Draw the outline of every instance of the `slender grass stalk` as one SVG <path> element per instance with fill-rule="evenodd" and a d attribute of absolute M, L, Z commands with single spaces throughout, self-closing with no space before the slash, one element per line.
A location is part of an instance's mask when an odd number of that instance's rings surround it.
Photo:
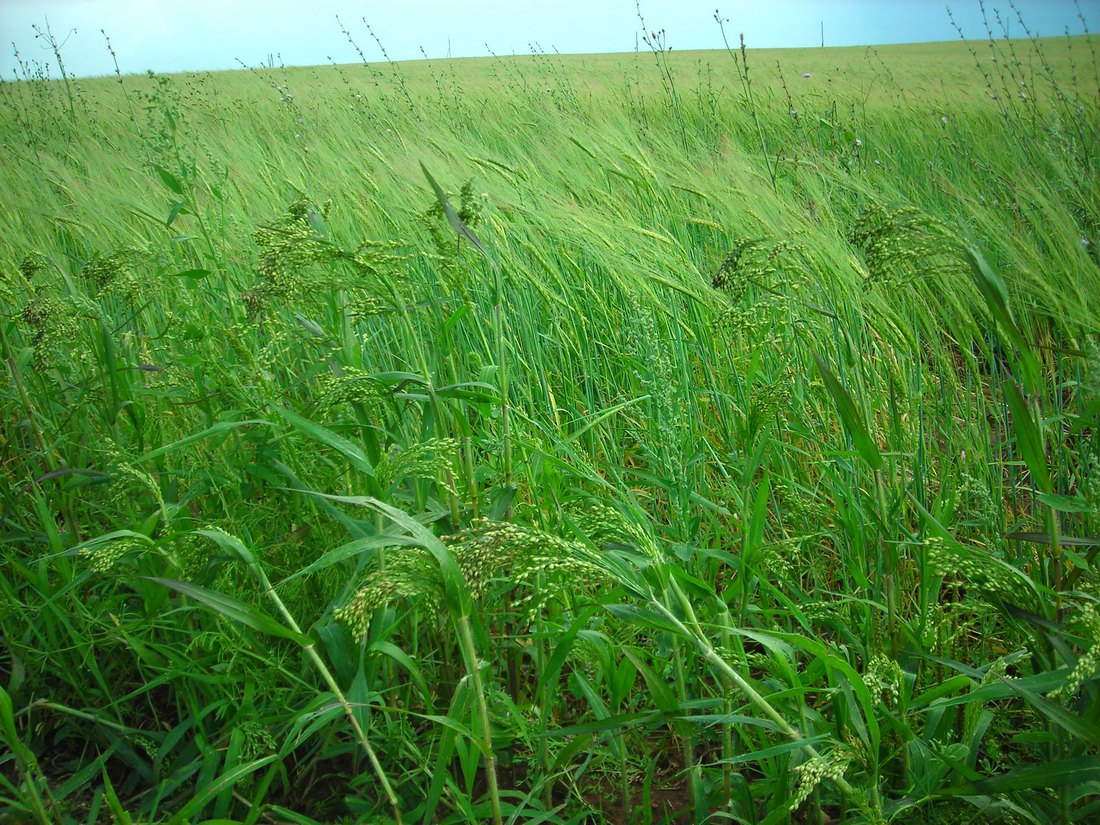
<path fill-rule="evenodd" d="M 887 528 L 889 515 L 886 497 L 886 487 L 881 469 L 874 469 L 873 474 L 876 496 L 876 507 L 878 516 L 880 537 L 879 545 L 882 549 L 885 568 L 885 597 L 887 610 L 888 632 L 891 654 L 894 659 L 898 657 L 900 649 L 898 625 L 898 602 L 897 589 L 898 567 L 898 555 L 896 543 L 891 536 L 883 533 Z"/>
<path fill-rule="evenodd" d="M 724 27 L 725 21 L 716 10 L 714 17 L 719 26 L 724 46 L 727 52 L 734 61 L 756 129 L 760 147 L 762 152 L 765 166 L 773 191 L 778 192 L 777 178 L 778 170 L 777 162 L 773 164 L 769 153 L 767 141 L 754 97 L 748 69 L 746 44 L 743 33 L 740 37 L 740 63 L 737 55 L 729 44 Z"/>
<path fill-rule="evenodd" d="M 733 770 L 732 761 L 734 755 L 733 734 L 733 727 L 725 724 L 722 728 L 723 789 L 724 804 L 731 814 L 733 810 L 732 787 L 732 774 Z M 723 650 L 732 650 L 731 617 L 727 606 L 723 600 L 720 607 L 719 622 L 720 637 Z M 725 689 L 723 699 L 723 713 L 730 716 L 733 711 L 732 687 L 734 682 L 724 672 L 722 676 Z"/>
<path fill-rule="evenodd" d="M 468 664 L 470 677 L 478 707 L 478 713 L 481 730 L 481 747 L 484 755 L 485 771 L 494 825 L 502 825 L 502 813 L 498 783 L 495 754 L 493 749 L 492 726 L 484 686 L 481 678 L 479 661 L 468 616 L 462 615 L 455 618 L 459 634 L 459 642 L 464 652 L 464 657 Z"/>
<path fill-rule="evenodd" d="M 315 643 L 311 640 L 308 644 L 302 646 L 305 653 L 324 681 L 343 710 L 359 744 L 363 749 L 392 809 L 395 821 L 400 825 L 402 821 L 400 803 L 384 768 L 360 723 L 353 707 L 340 687 L 331 671 L 321 658 L 316 649 Z M 253 573 L 257 578 L 265 595 L 272 601 L 289 628 L 297 634 L 302 634 L 301 629 L 281 598 L 275 590 L 262 567 L 257 562 L 251 565 Z"/>
<path fill-rule="evenodd" d="M 501 397 L 500 404 L 503 453 L 504 494 L 510 498 L 504 516 L 505 521 L 511 520 L 512 510 L 511 493 L 513 482 L 513 445 L 511 435 L 510 408 L 510 385 L 506 352 L 506 337 L 504 329 L 503 300 L 503 284 L 500 270 L 496 267 L 495 276 L 494 329 L 496 340 L 496 349 L 500 379 Z"/>

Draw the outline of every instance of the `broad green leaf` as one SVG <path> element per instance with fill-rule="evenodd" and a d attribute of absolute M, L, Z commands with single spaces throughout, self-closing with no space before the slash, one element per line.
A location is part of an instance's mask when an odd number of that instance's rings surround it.
<path fill-rule="evenodd" d="M 452 726 L 444 726 L 444 730 L 438 738 L 437 755 L 431 782 L 425 802 L 423 822 L 428 823 L 435 822 L 435 811 L 440 801 L 444 788 L 445 780 L 450 774 L 450 768 L 457 741 L 457 732 Z M 467 710 L 466 706 L 469 695 L 469 679 L 465 678 L 459 681 L 448 709 L 447 718 L 456 721 L 465 717 Z"/>
<path fill-rule="evenodd" d="M 470 381 L 438 388 L 435 393 L 438 398 L 447 398 L 468 401 L 474 403 L 499 403 L 499 393 L 498 388 L 492 385 L 477 381 Z"/>
<path fill-rule="evenodd" d="M 303 646 L 309 646 L 313 641 L 303 634 L 292 631 L 270 617 L 243 603 L 221 593 L 191 583 L 154 577 L 144 577 L 148 580 L 164 586 L 205 605 L 230 619 L 263 633 L 292 640 Z"/>
<path fill-rule="evenodd" d="M 323 328 L 316 322 L 304 316 L 299 313 L 295 313 L 295 320 L 314 337 L 318 339 L 325 339 L 328 335 Z"/>
<path fill-rule="evenodd" d="M 364 504 L 382 514 L 409 533 L 421 546 L 432 554 L 439 566 L 444 587 L 444 596 L 448 608 L 454 617 L 471 617 L 473 613 L 471 596 L 465 579 L 449 548 L 422 524 L 404 512 L 374 498 L 363 497 Z"/>
<path fill-rule="evenodd" d="M 183 195 L 183 187 L 177 178 L 170 172 L 157 164 L 154 168 L 165 187 L 177 195 Z"/>
<path fill-rule="evenodd" d="M 465 725 L 449 716 L 413 713 L 409 715 L 430 721 L 450 730 L 464 738 L 484 756 L 489 757 L 490 753 L 486 752 L 479 735 Z"/>
<path fill-rule="evenodd" d="M 556 729 L 537 734 L 535 738 L 558 738 L 621 729 L 638 725 L 661 721 L 666 717 L 661 712 L 653 710 L 626 714 L 614 715 L 599 720 Z"/>
<path fill-rule="evenodd" d="M 101 768 L 101 775 L 104 786 L 104 791 L 108 806 L 114 816 L 117 825 L 131 825 L 132 819 L 130 815 L 124 808 L 111 782 L 105 764 Z"/>
<path fill-rule="evenodd" d="M 145 462 L 164 454 L 177 450 L 197 441 L 227 432 L 231 430 L 252 425 L 272 426 L 271 422 L 260 419 L 249 419 L 235 422 L 219 422 L 204 430 L 163 446 L 152 451 L 139 458 L 138 462 Z"/>
<path fill-rule="evenodd" d="M 621 403 L 598 413 L 581 427 L 577 430 L 565 436 L 564 441 L 568 443 L 576 440 L 603 421 L 626 408 L 633 406 L 649 399 L 650 395 L 647 394 Z"/>
<path fill-rule="evenodd" d="M 289 423 L 300 432 L 313 440 L 324 444 L 334 449 L 346 458 L 353 467 L 368 476 L 373 478 L 375 474 L 373 466 L 363 451 L 356 445 L 350 441 L 326 428 L 298 415 L 290 410 L 276 407 L 276 411 Z"/>
<path fill-rule="evenodd" d="M 195 280 L 201 279 L 211 274 L 211 270 L 199 268 L 195 268 L 174 273 L 172 273 L 172 277 L 177 277 Z"/>
<path fill-rule="evenodd" d="M 1049 720 L 1075 738 L 1094 748 L 1100 744 L 1100 728 L 1095 720 L 1076 714 L 1059 704 L 1050 700 L 1021 683 L 1020 680 L 1002 679 L 1003 683 Z"/>
<path fill-rule="evenodd" d="M 333 504 L 329 496 L 309 489 L 293 470 L 284 463 L 276 459 L 271 462 L 272 468 L 284 476 L 293 486 L 282 489 L 305 496 L 317 498 L 322 508 L 338 522 L 342 524 L 351 536 L 355 538 L 366 538 L 373 534 L 373 525 L 370 530 L 365 529 L 364 523 L 349 516 Z M 336 501 L 343 501 L 337 497 Z"/>
<path fill-rule="evenodd" d="M 1052 489 L 1048 466 L 1043 448 L 1039 425 L 1034 419 L 1018 387 L 1012 380 L 1004 382 L 1005 397 L 1011 412 L 1017 447 L 1041 493 L 1051 493 Z"/>
<path fill-rule="evenodd" d="M 1062 686 L 1069 672 L 1069 668 L 1062 668 L 1056 671 L 1050 671 L 1015 680 L 1011 687 L 1006 680 L 976 687 L 965 694 L 948 698 L 934 700 L 923 710 L 927 712 L 936 711 L 946 708 L 971 704 L 983 704 L 989 702 L 1000 701 L 1018 694 L 1018 688 L 1022 686 L 1027 690 L 1040 691 L 1052 691 Z M 945 661 L 933 657 L 921 656 L 932 661 Z M 976 673 L 978 679 L 982 674 Z"/>
<path fill-rule="evenodd" d="M 654 705 L 664 714 L 678 714 L 681 709 L 679 704 L 667 679 L 660 677 L 647 662 L 643 661 L 640 655 L 628 647 L 623 647 L 622 652 L 631 662 L 642 676 L 645 681 Z"/>
<path fill-rule="evenodd" d="M 383 534 L 354 540 L 328 551 L 312 563 L 281 580 L 280 585 L 329 567 L 351 558 L 357 557 L 368 551 L 393 546 L 421 546 L 416 539 L 407 536 L 403 536 Z"/>
<path fill-rule="evenodd" d="M 1049 533 L 1024 532 L 1014 532 L 1006 535 L 1005 538 L 1012 541 L 1021 541 L 1049 545 L 1053 542 Z M 1058 540 L 1060 545 L 1095 548 L 1100 548 L 1100 538 L 1090 537 L 1078 537 L 1059 535 Z"/>
<path fill-rule="evenodd" d="M 344 718 L 344 711 L 341 705 L 332 699 L 332 694 L 323 694 L 321 698 L 330 700 L 318 709 L 298 714 L 295 718 L 288 734 L 279 752 L 280 757 L 285 757 L 316 733 L 322 729 L 333 724 L 336 720 Z"/>
<path fill-rule="evenodd" d="M 1062 512 L 1073 513 L 1090 513 L 1093 507 L 1081 496 L 1072 497 L 1050 493 L 1041 493 L 1038 497 L 1041 502 L 1055 510 Z"/>
<path fill-rule="evenodd" d="M 877 446 L 871 436 L 861 414 L 853 400 L 841 383 L 815 352 L 813 356 L 826 388 L 833 400 L 841 419 L 859 454 L 872 469 L 877 470 L 882 467 L 883 461 Z"/>
<path fill-rule="evenodd" d="M 551 687 L 557 684 L 559 674 L 572 648 L 577 635 L 588 623 L 592 616 L 599 608 L 593 606 L 582 609 L 564 633 L 555 636 L 556 645 L 553 653 L 547 661 L 539 678 L 536 695 L 541 695 L 544 690 L 549 691 Z"/>
<path fill-rule="evenodd" d="M 598 723 L 608 720 L 612 715 L 603 701 L 586 677 L 575 670 L 570 677 L 570 683 L 583 694 Z M 609 747 L 614 757 L 621 760 L 626 757 L 621 737 L 615 737 L 609 741 Z"/>
<path fill-rule="evenodd" d="M 966 675 L 956 675 L 914 697 L 909 704 L 909 709 L 914 712 L 945 696 L 968 689 L 975 681 Z"/>
<path fill-rule="evenodd" d="M 471 305 L 464 303 L 449 317 L 444 326 L 444 331 L 448 336 L 453 332 L 459 321 L 471 312 Z"/>
<path fill-rule="evenodd" d="M 108 544 L 118 539 L 125 538 L 134 539 L 149 546 L 153 546 L 155 542 L 147 535 L 127 529 L 121 529 L 104 534 L 85 540 L 68 551 L 66 555 L 75 555 L 86 549 L 96 548 L 104 544 Z"/>
<path fill-rule="evenodd" d="M 278 755 L 272 754 L 248 763 L 238 765 L 220 775 L 217 779 L 201 788 L 191 800 L 169 821 L 171 825 L 186 822 L 224 789 L 234 787 L 236 783 L 277 759 Z"/>
<path fill-rule="evenodd" d="M 115 740 L 92 760 L 75 772 L 65 778 L 65 780 L 52 789 L 53 797 L 58 800 L 64 800 L 87 789 L 93 778 L 101 776 L 104 765 L 108 764 L 122 746 L 125 740 L 121 737 Z"/>
<path fill-rule="evenodd" d="M 409 674 L 420 693 L 423 701 L 429 704 L 431 703 L 431 695 L 427 682 L 416 661 L 408 654 L 391 641 L 379 640 L 370 644 L 368 650 L 388 657 L 406 670 Z"/>
<path fill-rule="evenodd" d="M 10 695 L 4 687 L 0 685 L 0 730 L 10 746 L 14 748 L 19 740 L 18 733 L 15 725 L 14 718 L 13 704 Z"/>
<path fill-rule="evenodd" d="M 801 738 L 774 746 L 742 754 L 726 759 L 719 759 L 710 764 L 717 765 L 734 765 L 763 760 L 818 744 L 827 740 L 827 735 L 823 734 L 814 737 L 806 738 Z"/>
<path fill-rule="evenodd" d="M 871 738 L 877 743 L 880 738 L 880 732 L 875 710 L 875 704 L 870 692 L 861 675 L 846 659 L 841 652 L 820 641 L 796 634 L 775 632 L 769 635 L 802 649 L 814 657 L 830 673 L 830 680 L 851 691 L 865 720 Z M 735 634 L 749 635 L 746 630 L 734 629 Z M 752 638 L 764 635 L 754 631 Z M 834 672 L 839 673 L 844 679 L 838 679 Z"/>
<path fill-rule="evenodd" d="M 277 805 L 271 805 L 266 809 L 276 817 L 278 821 L 284 821 L 293 825 L 324 825 L 324 824 L 303 814 L 299 813 L 287 808 Z"/>
<path fill-rule="evenodd" d="M 641 627 L 665 631 L 678 635 L 682 635 L 682 631 L 674 624 L 657 612 L 631 604 L 605 604 L 604 609 L 618 618 L 623 619 Z"/>
<path fill-rule="evenodd" d="M 992 269 L 977 250 L 968 247 L 966 251 L 975 282 L 1001 332 L 1016 351 L 1015 362 L 1019 373 L 1029 391 L 1033 392 L 1038 388 L 1040 374 L 1038 361 L 1012 317 L 1009 308 L 1009 299 L 1007 289 L 1002 279 Z"/>
<path fill-rule="evenodd" d="M 235 556 L 251 567 L 256 564 L 256 559 L 251 550 L 246 547 L 240 539 L 223 531 L 215 529 L 199 529 L 195 533 L 210 539 L 231 555 Z"/>
<path fill-rule="evenodd" d="M 731 714 L 693 714 L 677 716 L 679 720 L 709 727 L 714 726 L 727 726 L 732 725 L 739 726 L 760 727 L 783 735 L 782 729 L 774 722 L 769 720 L 748 716 L 741 714 L 729 713 Z"/>
<path fill-rule="evenodd" d="M 1084 756 L 1051 762 L 1029 765 L 979 780 L 964 786 L 945 789 L 942 795 L 959 795 L 977 792 L 990 795 L 1011 793 L 1022 790 L 1067 787 L 1077 787 L 1085 783 L 1100 781 L 1100 760 L 1093 756 Z"/>

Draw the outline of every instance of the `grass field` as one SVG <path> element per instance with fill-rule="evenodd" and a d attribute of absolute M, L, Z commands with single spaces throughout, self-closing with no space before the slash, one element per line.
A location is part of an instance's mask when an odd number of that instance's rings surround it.
<path fill-rule="evenodd" d="M 22 79 L 0 83 L 0 326 L 4 379 L 0 386 L 0 818 L 37 823 L 779 823 L 1094 822 L 1100 819 L 1100 156 L 1100 42 L 1087 37 L 847 49 L 712 52 L 518 57 L 75 80 L 28 65 Z"/>

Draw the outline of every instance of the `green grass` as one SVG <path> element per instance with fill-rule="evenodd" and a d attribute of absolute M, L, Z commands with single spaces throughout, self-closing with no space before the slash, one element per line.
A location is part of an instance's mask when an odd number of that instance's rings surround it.
<path fill-rule="evenodd" d="M 59 81 L 32 76 L 0 85 L 0 273 L 1 554 L 0 813 L 21 822 L 125 822 L 1089 822 L 1100 812 L 1097 548 L 1100 544 L 1100 181 L 1096 38 L 841 49 L 515 58 Z"/>

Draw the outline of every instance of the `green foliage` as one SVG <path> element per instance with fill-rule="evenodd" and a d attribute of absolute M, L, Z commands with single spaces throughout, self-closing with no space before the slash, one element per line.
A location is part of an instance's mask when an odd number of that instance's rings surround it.
<path fill-rule="evenodd" d="M 706 822 L 1088 822 L 1100 811 L 1100 623 L 1099 226 L 1095 39 L 990 41 L 998 61 L 971 63 L 966 44 L 779 53 L 679 54 L 650 29 L 651 56 L 503 59 L 179 76 L 51 82 L 43 73 L 0 85 L 5 231 L 0 238 L 0 621 L 0 817 L 37 822 Z"/>

